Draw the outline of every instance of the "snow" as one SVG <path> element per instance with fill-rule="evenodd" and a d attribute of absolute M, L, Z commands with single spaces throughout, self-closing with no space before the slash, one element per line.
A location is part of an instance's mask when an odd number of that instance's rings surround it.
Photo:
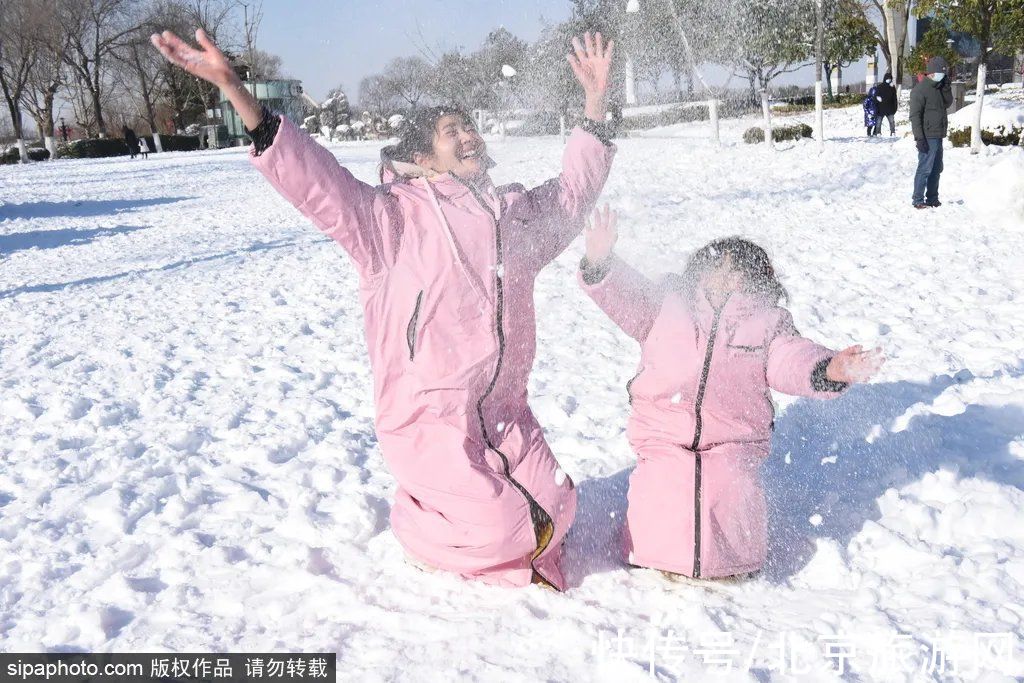
<path fill-rule="evenodd" d="M 1019 92 L 1008 89 L 998 95 L 985 95 L 982 106 L 982 128 L 992 130 L 1000 126 L 1004 126 L 1008 129 L 1012 127 L 1024 127 L 1024 96 Z M 973 127 L 976 116 L 977 103 L 971 103 L 949 116 L 949 124 L 951 128 Z"/>
<path fill-rule="evenodd" d="M 906 137 L 863 139 L 859 107 L 825 112 L 830 141 L 820 156 L 812 140 L 780 144 L 777 151 L 739 141 L 759 117 L 722 122 L 723 147 L 712 145 L 707 123 L 683 124 L 623 140 L 604 197 L 620 212 L 620 253 L 652 274 L 679 268 L 687 253 L 715 237 L 742 232 L 768 247 L 791 295 L 790 308 L 802 332 L 834 347 L 879 342 L 890 360 L 877 381 L 831 403 L 774 396 L 779 407 L 772 453 L 763 470 L 773 517 L 769 567 L 745 581 L 702 584 L 626 567 L 620 552 L 632 455 L 625 438 L 626 383 L 634 373 L 639 350 L 601 315 L 575 284 L 580 241 L 541 274 L 537 284 L 538 353 L 530 399 L 564 471 L 577 484 L 581 505 L 565 551 L 569 592 L 491 587 L 412 567 L 387 527 L 393 484 L 377 449 L 356 278 L 340 248 L 317 233 L 253 171 L 239 149 L 0 167 L 0 650 L 333 651 L 347 680 L 648 680 L 652 655 L 659 680 L 706 680 L 710 671 L 697 649 L 725 641 L 739 651 L 729 680 L 792 680 L 772 652 L 798 653 L 817 668 L 802 681 L 845 678 L 823 670 L 828 639 L 859 643 L 845 679 L 878 680 L 870 652 L 894 653 L 898 639 L 910 639 L 915 668 L 886 680 L 947 680 L 927 667 L 938 643 L 1009 633 L 1013 663 L 985 662 L 986 681 L 1024 677 L 1020 637 L 1024 615 L 1024 349 L 1024 212 L 1021 197 L 1024 149 L 991 148 L 982 156 L 947 147 L 941 210 L 916 211 L 909 206 L 914 144 Z M 490 142 L 496 182 L 538 183 L 557 173 L 562 145 L 550 137 Z M 326 143 L 359 178 L 373 179 L 380 142 Z M 667 645 L 671 633 L 688 649 L 680 660 Z"/>

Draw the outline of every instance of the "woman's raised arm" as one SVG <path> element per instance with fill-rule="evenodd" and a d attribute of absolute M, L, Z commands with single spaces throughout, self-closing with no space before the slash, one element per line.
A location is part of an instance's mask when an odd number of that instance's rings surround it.
<path fill-rule="evenodd" d="M 195 36 L 201 49 L 193 48 L 172 32 L 166 31 L 151 36 L 151 42 L 167 60 L 197 77 L 207 81 L 224 91 L 248 130 L 255 130 L 261 121 L 262 115 L 261 105 L 245 88 L 226 57 L 213 42 L 203 29 L 197 29 Z"/>
<path fill-rule="evenodd" d="M 545 264 L 562 253 L 581 231 L 585 217 L 593 207 L 607 179 L 615 149 L 610 142 L 604 122 L 614 42 L 605 42 L 600 33 L 593 35 L 586 33 L 582 39 L 572 38 L 573 51 L 567 58 L 575 76 L 585 93 L 584 121 L 570 136 L 564 152 L 561 174 L 528 192 L 532 204 L 540 215 L 540 220 L 535 221 L 536 233 L 533 237 L 535 245 L 533 252 L 540 263 Z"/>
<path fill-rule="evenodd" d="M 190 46 L 170 31 L 151 35 L 151 42 L 169 61 L 224 91 L 250 133 L 255 133 L 261 145 L 251 156 L 252 162 L 282 196 L 295 206 L 323 232 L 341 244 L 351 257 L 362 275 L 369 276 L 382 272 L 393 261 L 400 237 L 401 223 L 392 216 L 396 208 L 390 196 L 357 179 L 341 165 L 332 153 L 300 130 L 286 118 L 270 115 L 248 91 L 235 73 L 228 60 L 201 28 L 195 33 L 200 49 Z"/>

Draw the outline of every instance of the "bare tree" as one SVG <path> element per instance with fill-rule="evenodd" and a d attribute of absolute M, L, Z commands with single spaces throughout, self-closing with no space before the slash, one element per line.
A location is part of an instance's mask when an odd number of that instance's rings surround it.
<path fill-rule="evenodd" d="M 107 134 L 103 113 L 103 91 L 107 81 L 109 63 L 112 51 L 131 33 L 138 29 L 138 23 L 133 23 L 131 11 L 140 0 L 56 0 L 57 14 L 69 39 L 69 48 L 65 55 L 65 62 L 71 69 L 78 87 L 88 98 L 97 134 L 102 138 Z"/>
<path fill-rule="evenodd" d="M 359 102 L 362 109 L 371 113 L 379 115 L 384 115 L 394 110 L 396 104 L 395 93 L 383 75 L 379 74 L 363 78 L 359 87 Z"/>
<path fill-rule="evenodd" d="M 21 106 L 22 98 L 38 56 L 38 42 L 34 39 L 35 22 L 34 3 L 28 2 L 8 3 L 0 4 L 0 87 L 7 105 L 22 164 L 29 160 L 25 143 Z"/>
<path fill-rule="evenodd" d="M 389 89 L 394 97 L 410 108 L 414 109 L 428 96 L 432 74 L 430 65 L 420 57 L 400 57 L 394 59 L 387 65 L 383 74 L 383 80 L 385 88 Z"/>
<path fill-rule="evenodd" d="M 154 139 L 154 145 L 157 152 L 162 152 L 163 148 L 156 113 L 162 81 L 162 69 L 164 61 L 150 45 L 148 35 L 152 32 L 148 21 L 139 31 L 130 35 L 123 45 L 113 54 L 123 68 L 121 76 L 121 85 L 126 92 L 131 93 L 131 100 L 140 104 L 140 113 L 148 125 Z"/>
<path fill-rule="evenodd" d="M 52 159 L 56 154 L 54 105 L 57 94 L 66 83 L 66 69 L 63 62 L 63 55 L 67 49 L 69 40 L 57 18 L 54 6 L 48 3 L 40 3 L 37 7 L 35 34 L 33 35 L 38 47 L 38 56 L 34 66 L 31 70 L 27 86 L 22 94 L 22 104 L 33 118 Z"/>

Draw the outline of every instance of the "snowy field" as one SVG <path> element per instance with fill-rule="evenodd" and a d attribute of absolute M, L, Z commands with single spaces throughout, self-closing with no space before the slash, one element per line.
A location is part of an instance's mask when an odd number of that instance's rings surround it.
<path fill-rule="evenodd" d="M 251 169 L 243 150 L 0 166 L 0 651 L 337 651 L 340 680 L 535 681 L 709 680 L 721 660 L 733 666 L 717 680 L 1020 680 L 1024 673 L 1024 206 L 1024 149 L 989 149 L 981 156 L 947 148 L 940 210 L 913 210 L 909 198 L 916 155 L 904 112 L 897 138 L 864 139 L 859 108 L 825 112 L 831 138 L 822 156 L 812 141 L 782 143 L 776 152 L 738 142 L 752 120 L 723 122 L 723 147 L 711 145 L 705 124 L 682 125 L 623 140 L 604 196 L 621 213 L 620 253 L 651 274 L 677 269 L 688 252 L 714 237 L 740 233 L 768 246 L 791 294 L 790 307 L 802 333 L 834 346 L 879 343 L 891 359 L 876 382 L 830 404 L 779 396 L 776 437 L 765 475 L 773 510 L 770 567 L 747 582 L 703 585 L 625 567 L 617 552 L 632 456 L 625 439 L 626 393 L 639 352 L 578 290 L 573 275 L 583 247 L 579 241 L 537 281 L 538 348 L 530 399 L 558 458 L 579 486 L 581 507 L 565 551 L 569 592 L 494 588 L 410 567 L 387 525 L 393 483 L 377 450 L 356 279 L 340 247 L 320 236 Z M 492 140 L 496 182 L 538 183 L 557 172 L 562 146 L 557 138 Z M 360 178 L 373 178 L 377 143 L 341 143 L 330 147 Z"/>

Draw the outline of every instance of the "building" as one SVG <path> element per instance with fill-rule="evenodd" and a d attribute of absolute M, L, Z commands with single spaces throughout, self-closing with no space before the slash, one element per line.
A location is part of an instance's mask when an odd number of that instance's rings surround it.
<path fill-rule="evenodd" d="M 316 103 L 304 93 L 300 80 L 292 79 L 279 79 L 281 80 L 244 81 L 242 85 L 252 94 L 255 99 L 273 111 L 283 113 L 292 120 L 301 122 L 311 108 L 316 109 Z M 212 119 L 222 122 L 214 139 L 210 139 L 209 146 L 214 147 L 247 144 L 248 138 L 241 118 L 228 99 L 225 93 L 221 90 L 219 108 L 212 112 Z"/>

